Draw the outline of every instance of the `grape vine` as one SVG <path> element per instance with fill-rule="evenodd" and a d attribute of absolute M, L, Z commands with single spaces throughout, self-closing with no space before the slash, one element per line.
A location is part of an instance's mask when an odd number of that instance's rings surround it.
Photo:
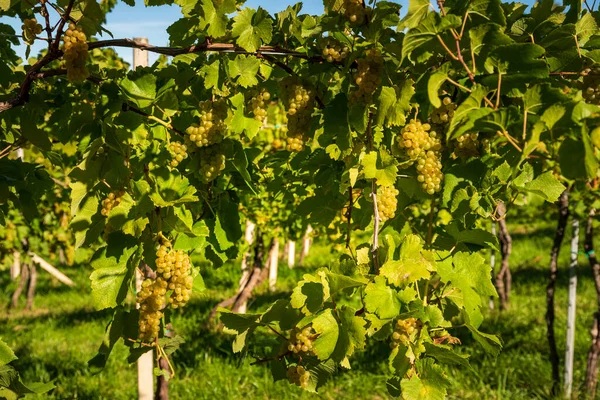
<path fill-rule="evenodd" d="M 0 4 L 0 15 L 17 16 L 22 23 L 22 37 L 0 22 L 0 235 L 5 263 L 13 250 L 23 251 L 22 232 L 32 232 L 50 244 L 46 254 L 65 248 L 69 259 L 86 257 L 96 309 L 115 310 L 107 337 L 124 339 L 134 359 L 147 350 L 163 358 L 180 343 L 165 332 L 173 312 L 191 301 L 204 285 L 194 257 L 214 266 L 246 260 L 249 246 L 242 237 L 242 224 L 255 222 L 265 244 L 284 237 L 300 239 L 310 224 L 318 240 L 329 241 L 338 261 L 305 273 L 290 292 L 266 308 L 243 315 L 219 309 L 221 323 L 235 336 L 234 349 L 270 366 L 275 380 L 284 380 L 314 393 L 339 369 L 350 369 L 357 353 L 379 341 L 390 344 L 388 389 L 393 396 L 444 398 L 451 389 L 443 371 L 444 363 L 469 364 L 456 350 L 455 327 L 469 333 L 487 350 L 497 354 L 502 344 L 493 333 L 481 332 L 487 300 L 496 294 L 483 253 L 498 244 L 486 230 L 497 217 L 496 204 L 520 202 L 532 195 L 552 204 L 570 183 L 586 187 L 598 176 L 598 126 L 597 15 L 574 6 L 527 9 L 497 2 L 438 1 L 436 7 L 413 0 L 405 12 L 396 2 L 324 1 L 324 15 L 310 16 L 298 5 L 276 14 L 214 0 L 186 3 L 182 19 L 168 28 L 170 47 L 154 46 L 138 40 L 101 38 L 110 7 L 95 8 L 73 0 L 59 6 L 45 1 L 25 11 L 17 1 Z M 161 55 L 153 65 L 130 72 L 113 48 L 141 49 Z M 21 38 L 27 45 L 43 39 L 45 50 L 24 64 L 14 50 Z M 254 244 L 256 270 L 265 264 L 265 249 Z M 137 272 L 145 277 L 134 297 L 128 295 Z M 103 368 L 114 342 L 93 360 Z M 46 224 L 60 228 L 60 234 L 42 236 Z M 16 157 L 19 148 L 27 151 L 27 159 Z M 45 223 L 39 213 L 52 213 Z"/>

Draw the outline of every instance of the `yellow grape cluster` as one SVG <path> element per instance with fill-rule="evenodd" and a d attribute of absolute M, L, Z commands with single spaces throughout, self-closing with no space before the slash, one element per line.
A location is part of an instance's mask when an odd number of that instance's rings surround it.
<path fill-rule="evenodd" d="M 30 45 L 34 43 L 36 36 L 42 32 L 42 27 L 35 18 L 31 18 L 23 21 L 24 23 L 22 26 L 22 33 L 24 41 Z"/>
<path fill-rule="evenodd" d="M 443 179 L 441 156 L 439 152 L 436 152 L 429 150 L 424 157 L 420 157 L 417 161 L 418 181 L 421 182 L 423 190 L 431 195 L 441 190 L 441 184 Z"/>
<path fill-rule="evenodd" d="M 251 97 L 249 103 L 249 109 L 254 117 L 254 119 L 263 122 L 267 119 L 267 103 L 271 97 L 270 93 L 265 89 L 263 88 Z"/>
<path fill-rule="evenodd" d="M 208 101 L 204 101 L 200 103 L 200 124 L 194 124 L 186 129 L 189 139 L 198 147 L 209 146 L 221 142 L 226 132 L 226 126 L 224 121 L 227 117 L 227 106 L 224 100 L 219 100 L 214 102 Z"/>
<path fill-rule="evenodd" d="M 402 130 L 400 135 L 396 139 L 399 147 L 404 150 L 411 160 L 416 160 L 426 154 L 427 151 L 441 151 L 441 144 L 436 132 L 431 130 L 431 125 L 427 123 L 423 124 L 420 120 L 414 119 L 407 124 Z"/>
<path fill-rule="evenodd" d="M 419 119 L 413 120 L 403 128 L 401 133 L 397 138 L 397 142 L 400 149 L 404 150 L 411 160 L 416 161 L 418 174 L 417 179 L 422 185 L 423 190 L 431 195 L 441 190 L 441 183 L 443 179 L 441 159 L 441 143 L 435 131 L 431 131 L 431 125 L 427 123 L 423 124 Z"/>
<path fill-rule="evenodd" d="M 393 348 L 397 347 L 401 343 L 407 345 L 410 341 L 410 335 L 416 330 L 418 321 L 414 318 L 408 318 L 404 320 L 398 320 L 394 327 L 394 331 L 392 334 L 392 341 L 389 345 Z"/>
<path fill-rule="evenodd" d="M 307 388 L 309 383 L 310 377 L 310 373 L 303 366 L 297 365 L 299 366 L 292 366 L 287 369 L 287 376 L 289 381 L 294 384 L 303 388 Z"/>
<path fill-rule="evenodd" d="M 163 310 L 165 306 L 165 297 L 168 285 L 167 281 L 161 277 L 157 277 L 156 280 L 149 278 L 143 280 L 141 290 L 137 293 L 136 300 L 140 305 L 138 326 L 139 334 L 139 339 L 147 342 L 151 341 L 158 336 L 160 326 L 160 322 L 163 316 Z"/>
<path fill-rule="evenodd" d="M 224 171 L 226 158 L 219 145 L 214 145 L 212 146 L 202 148 L 199 153 L 201 178 L 206 184 L 212 181 Z"/>
<path fill-rule="evenodd" d="M 66 64 L 67 74 L 68 79 L 73 82 L 82 82 L 89 77 L 89 71 L 87 70 L 86 63 L 88 59 L 88 49 L 87 38 L 84 32 L 74 24 L 70 23 L 68 28 L 63 38 L 64 43 L 63 48 L 63 58 Z"/>
<path fill-rule="evenodd" d="M 337 40 L 331 37 L 328 37 L 323 40 L 322 45 L 322 54 L 325 59 L 326 60 L 331 63 L 334 62 L 340 62 L 345 59 L 349 52 L 349 47 L 343 44 Z"/>
<path fill-rule="evenodd" d="M 107 216 L 114 207 L 118 206 L 121 201 L 123 196 L 124 196 L 125 192 L 123 189 L 118 191 L 114 191 L 108 194 L 106 198 L 101 202 L 102 206 L 101 213 L 102 216 Z"/>
<path fill-rule="evenodd" d="M 179 163 L 188 157 L 187 151 L 187 147 L 185 144 L 178 142 L 171 142 L 169 145 L 169 151 L 173 157 L 170 163 L 171 167 L 178 167 Z"/>
<path fill-rule="evenodd" d="M 390 219 L 394 218 L 397 205 L 397 198 L 399 191 L 395 187 L 391 186 L 386 186 L 384 187 L 380 187 L 379 192 L 377 198 L 377 202 L 378 214 L 381 222 L 384 222 Z"/>
<path fill-rule="evenodd" d="M 366 53 L 366 57 L 362 58 L 357 61 L 358 66 L 353 78 L 357 87 L 350 95 L 350 101 L 354 103 L 360 102 L 365 104 L 370 103 L 373 94 L 380 85 L 383 68 L 383 59 L 379 50 L 375 49 L 369 49 Z"/>
<path fill-rule="evenodd" d="M 599 70 L 593 70 L 589 68 L 582 72 L 584 76 L 582 86 L 582 93 L 585 100 L 589 103 L 593 104 L 600 105 L 600 79 Z"/>
<path fill-rule="evenodd" d="M 295 354 L 308 353 L 312 351 L 313 345 L 312 340 L 315 334 L 311 327 L 307 327 L 301 330 L 296 328 L 291 332 L 290 342 L 287 349 Z"/>
<path fill-rule="evenodd" d="M 362 24 L 365 20 L 366 14 L 366 10 L 364 5 L 363 0 L 343 0 L 344 15 L 350 23 L 358 25 Z"/>
<path fill-rule="evenodd" d="M 431 116 L 431 121 L 435 124 L 442 125 L 448 123 L 453 118 L 457 105 L 453 103 L 451 97 L 444 97 L 442 101 L 442 106 L 434 110 Z"/>
<path fill-rule="evenodd" d="M 456 138 L 456 142 L 454 152 L 455 156 L 460 157 L 468 157 L 475 156 L 479 154 L 479 150 L 480 142 L 478 136 L 480 135 L 477 133 L 466 133 Z"/>
<path fill-rule="evenodd" d="M 293 77 L 289 77 L 282 80 L 281 84 L 282 90 L 282 98 L 287 109 L 287 150 L 298 152 L 304 148 L 305 140 L 309 130 L 311 122 L 311 117 L 314 107 L 314 94 L 312 89 L 306 87 Z"/>
<path fill-rule="evenodd" d="M 181 250 L 171 250 L 167 245 L 162 245 L 156 253 L 157 257 L 156 263 L 157 271 L 168 284 L 168 290 L 173 291 L 168 300 L 171 307 L 175 309 L 185 305 L 189 300 L 191 295 L 193 283 L 193 278 L 191 275 L 191 264 L 189 256 Z"/>

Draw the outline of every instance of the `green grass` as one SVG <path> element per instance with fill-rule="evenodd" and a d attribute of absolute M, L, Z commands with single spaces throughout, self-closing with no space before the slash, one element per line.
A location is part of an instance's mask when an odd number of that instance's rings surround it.
<path fill-rule="evenodd" d="M 34 312 L 16 311 L 9 314 L 5 311 L 14 283 L 9 282 L 7 273 L 0 274 L 2 299 L 0 317 L 0 337 L 14 348 L 19 358 L 15 363 L 27 381 L 54 381 L 57 388 L 44 398 L 69 399 L 131 399 L 136 397 L 136 367 L 126 363 L 127 349 L 122 343 L 116 346 L 105 370 L 93 376 L 87 367 L 87 362 L 95 353 L 110 317 L 109 313 L 93 311 L 87 276 L 90 269 L 81 266 L 63 270 L 77 282 L 73 289 L 62 286 L 41 270 Z M 229 263 L 217 271 L 206 265 L 203 270 L 208 290 L 195 298 L 189 305 L 174 316 L 172 325 L 187 341 L 173 358 L 178 375 L 170 382 L 170 392 L 173 399 L 311 399 L 388 399 L 385 386 L 389 348 L 383 343 L 371 342 L 366 350 L 352 359 L 352 370 L 339 374 L 315 396 L 283 382 L 273 383 L 266 366 L 249 366 L 252 360 L 239 358 L 231 352 L 231 337 L 207 328 L 206 316 L 215 303 L 232 293 L 231 289 L 239 279 L 238 267 Z M 462 368 L 447 368 L 453 386 L 449 392 L 452 399 L 547 399 L 551 385 L 544 317 L 547 272 L 554 225 L 542 225 L 535 229 L 526 230 L 524 226 L 512 226 L 514 245 L 511 263 L 513 274 L 513 287 L 510 310 L 502 313 L 495 311 L 488 312 L 482 330 L 501 334 L 505 350 L 496 358 L 486 355 L 470 338 L 467 332 L 459 329 L 454 333 L 463 341 L 462 352 L 471 356 L 472 371 Z M 575 371 L 575 391 L 579 390 L 584 378 L 586 353 L 590 342 L 589 330 L 595 305 L 595 293 L 587 260 L 580 255 Z M 315 245 L 303 268 L 289 269 L 283 265 L 280 270 L 280 292 L 270 294 L 262 286 L 249 306 L 250 310 L 263 309 L 276 298 L 288 295 L 290 289 L 302 274 L 333 260 L 329 248 Z M 565 240 L 561 254 L 559 279 L 556 296 L 556 332 L 561 359 L 564 353 L 567 294 L 567 269 L 569 254 L 569 240 Z"/>

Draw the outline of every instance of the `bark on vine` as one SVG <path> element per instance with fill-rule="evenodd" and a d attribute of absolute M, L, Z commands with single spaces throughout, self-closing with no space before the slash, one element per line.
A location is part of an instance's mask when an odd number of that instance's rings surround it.
<path fill-rule="evenodd" d="M 558 222 L 551 253 L 550 270 L 549 280 L 546 290 L 546 313 L 545 317 L 547 328 L 547 336 L 550 354 L 550 360 L 552 368 L 552 394 L 559 394 L 560 383 L 559 370 L 559 357 L 556 342 L 554 329 L 555 311 L 554 298 L 560 249 L 564 237 L 569 215 L 569 194 L 566 189 L 561 195 L 558 202 L 559 210 Z"/>
<path fill-rule="evenodd" d="M 496 285 L 499 296 L 500 304 L 500 310 L 505 310 L 508 308 L 512 283 L 512 276 L 510 271 L 509 258 L 512 251 L 512 239 L 509 233 L 506 221 L 506 207 L 503 202 L 499 202 L 497 208 L 499 218 L 498 223 L 499 230 L 498 237 L 500 243 L 501 257 L 501 266 L 496 278 Z"/>
<path fill-rule="evenodd" d="M 590 332 L 592 337 L 592 341 L 587 356 L 587 363 L 585 383 L 586 392 L 589 398 L 594 398 L 596 392 L 598 368 L 598 360 L 600 356 L 600 266 L 593 247 L 593 220 L 595 212 L 591 210 L 588 216 L 585 230 L 584 249 L 588 257 L 594 280 L 596 292 L 597 309 L 595 313 L 592 327 Z"/>

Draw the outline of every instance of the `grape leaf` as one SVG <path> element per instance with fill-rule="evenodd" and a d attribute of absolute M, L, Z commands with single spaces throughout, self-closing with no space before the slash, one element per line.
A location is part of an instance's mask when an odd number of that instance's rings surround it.
<path fill-rule="evenodd" d="M 272 21 L 268 13 L 259 6 L 258 11 L 250 8 L 244 8 L 233 18 L 232 31 L 233 36 L 237 38 L 236 43 L 249 52 L 254 52 L 263 44 L 267 44 L 271 41 L 272 35 Z"/>

